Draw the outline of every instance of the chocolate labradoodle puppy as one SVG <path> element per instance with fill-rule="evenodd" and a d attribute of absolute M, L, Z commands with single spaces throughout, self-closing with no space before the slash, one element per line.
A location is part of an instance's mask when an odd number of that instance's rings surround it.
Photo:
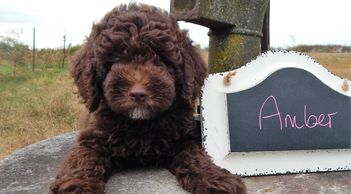
<path fill-rule="evenodd" d="M 91 122 L 81 131 L 77 141 L 67 156 L 50 188 L 49 193 L 92 193 L 97 194 L 104 193 L 106 180 L 113 174 L 127 168 L 140 167 L 164 167 L 174 174 L 182 187 L 189 192 L 199 194 L 217 193 L 236 194 L 247 193 L 244 184 L 240 178 L 215 165 L 203 149 L 201 145 L 201 132 L 200 127 L 194 119 L 194 104 L 199 96 L 207 74 L 207 69 L 204 62 L 193 46 L 186 33 L 180 30 L 175 20 L 162 10 L 151 6 L 140 4 L 130 4 L 116 7 L 99 22 L 92 27 L 92 31 L 85 44 L 73 60 L 72 75 L 86 106 L 90 112 Z"/>

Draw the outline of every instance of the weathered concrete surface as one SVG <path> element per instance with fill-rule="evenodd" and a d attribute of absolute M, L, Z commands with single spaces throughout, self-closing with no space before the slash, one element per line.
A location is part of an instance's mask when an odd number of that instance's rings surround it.
<path fill-rule="evenodd" d="M 0 162 L 0 194 L 37 194 L 46 193 L 50 183 L 54 180 L 55 175 L 58 168 L 63 159 L 66 152 L 73 144 L 78 133 L 68 133 L 63 135 L 48 139 L 28 146 L 13 153 Z M 169 194 L 186 194 L 187 192 L 183 191 L 172 174 L 166 170 L 160 169 L 152 169 L 144 170 L 141 169 L 137 170 L 131 170 L 120 173 L 110 178 L 105 191 L 112 194 L 116 193 L 127 194 Z"/>
<path fill-rule="evenodd" d="M 74 142 L 76 138 L 76 133 L 69 133 L 39 142 L 17 151 L 0 161 L 0 194 L 37 194 L 46 193 L 49 184 L 53 181 L 56 171 L 66 152 Z M 269 176 L 243 178 L 247 185 L 249 194 L 294 194 L 298 193 L 319 194 L 347 194 L 351 193 L 351 171 L 345 172 L 337 172 L 321 173 Z M 137 170 L 130 170 L 114 175 L 108 182 L 106 189 L 106 193 L 137 194 L 183 194 L 188 193 L 181 189 L 173 175 L 167 171 L 162 169 L 139 169 Z"/>
<path fill-rule="evenodd" d="M 0 161 L 0 194 L 35 194 L 46 193 L 50 182 L 53 180 L 56 170 L 64 155 L 66 150 L 68 150 L 73 143 L 76 137 L 76 133 L 70 133 L 55 137 L 47 140 L 36 143 L 16 151 L 4 159 Z"/>
<path fill-rule="evenodd" d="M 335 172 L 317 173 L 303 174 L 281 175 L 272 176 L 252 177 L 244 179 L 249 191 L 249 194 L 351 194 L 351 171 L 346 171 L 344 172 Z"/>

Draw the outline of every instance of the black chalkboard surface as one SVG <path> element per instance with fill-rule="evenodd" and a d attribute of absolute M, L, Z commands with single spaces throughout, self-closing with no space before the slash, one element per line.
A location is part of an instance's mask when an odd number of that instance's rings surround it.
<path fill-rule="evenodd" d="M 227 94 L 228 114 L 231 152 L 264 151 L 301 150 L 326 149 L 338 149 L 351 148 L 351 98 L 335 91 L 324 84 L 316 77 L 312 74 L 304 70 L 296 68 L 284 68 L 275 72 L 262 82 L 254 87 L 240 92 Z"/>

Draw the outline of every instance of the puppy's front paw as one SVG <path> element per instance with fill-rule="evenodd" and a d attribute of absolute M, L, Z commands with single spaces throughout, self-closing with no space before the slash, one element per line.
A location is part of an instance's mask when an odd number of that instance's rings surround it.
<path fill-rule="evenodd" d="M 84 180 L 76 178 L 68 180 L 62 180 L 58 179 L 53 183 L 50 186 L 48 194 L 104 194 L 104 184 L 102 181 Z"/>

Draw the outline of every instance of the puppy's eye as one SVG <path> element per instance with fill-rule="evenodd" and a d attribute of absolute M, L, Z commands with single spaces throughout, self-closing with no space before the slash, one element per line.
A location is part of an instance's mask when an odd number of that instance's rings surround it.
<path fill-rule="evenodd" d="M 167 71 L 167 70 L 166 66 L 159 66 L 158 68 L 162 71 Z"/>
<path fill-rule="evenodd" d="M 163 63 L 157 63 L 156 66 L 160 67 L 158 68 L 166 69 L 168 67 Z"/>
<path fill-rule="evenodd" d="M 165 66 L 167 65 L 160 67 L 160 69 L 163 73 L 164 72 L 169 75 L 173 77 L 174 77 L 174 69 L 170 66 Z"/>

